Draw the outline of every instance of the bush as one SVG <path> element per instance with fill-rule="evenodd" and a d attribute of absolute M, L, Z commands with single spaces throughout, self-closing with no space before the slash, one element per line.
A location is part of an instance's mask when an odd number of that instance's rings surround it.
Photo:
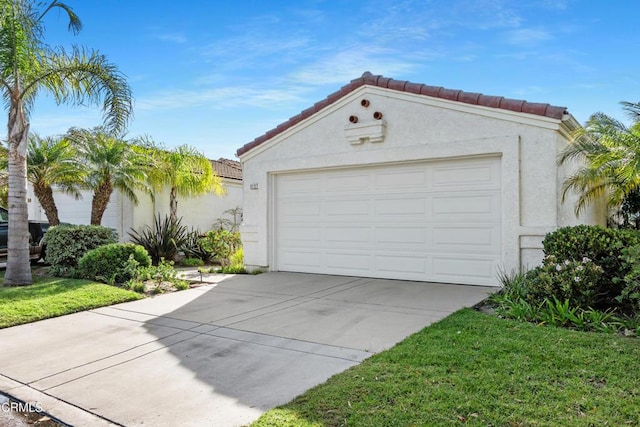
<path fill-rule="evenodd" d="M 128 233 L 134 243 L 141 245 L 146 249 L 151 258 L 154 265 L 157 265 L 161 259 L 174 260 L 179 250 L 184 246 L 188 232 L 187 227 L 181 224 L 181 219 L 178 219 L 174 224 L 167 214 L 163 220 L 159 213 L 154 220 L 154 226 L 144 226 L 140 231 L 132 230 Z"/>
<path fill-rule="evenodd" d="M 61 225 L 49 228 L 46 234 L 46 262 L 51 264 L 50 273 L 54 275 L 67 275 L 72 273 L 78 267 L 78 262 L 84 254 L 91 250 L 104 245 L 117 242 L 117 233 L 112 229 L 103 226 L 83 225 Z"/>
<path fill-rule="evenodd" d="M 224 265 L 228 265 L 229 258 L 241 245 L 240 232 L 233 232 L 221 229 L 219 230 L 212 230 L 208 232 L 203 240 L 203 247 L 208 251 Z"/>
<path fill-rule="evenodd" d="M 589 258 L 583 257 L 581 261 L 567 260 L 559 263 L 554 255 L 549 255 L 544 259 L 544 264 L 526 273 L 525 278 L 527 290 L 524 296 L 529 302 L 536 303 L 542 302 L 546 299 L 555 299 L 561 301 L 569 300 L 573 307 L 586 308 L 600 306 L 601 300 L 600 285 L 604 271 Z"/>
<path fill-rule="evenodd" d="M 220 273 L 227 274 L 248 274 L 248 272 L 244 266 L 245 265 L 239 264 L 235 264 L 237 265 L 230 265 L 222 267 L 219 271 Z"/>
<path fill-rule="evenodd" d="M 204 265 L 204 263 L 202 259 L 196 258 L 185 258 L 179 263 L 182 265 L 186 267 L 192 267 L 199 266 L 197 267 Z"/>
<path fill-rule="evenodd" d="M 183 245 L 182 250 L 187 257 L 200 259 L 204 263 L 208 262 L 212 257 L 212 253 L 207 250 L 205 240 L 201 234 L 198 230 L 193 230 L 188 233 L 186 237 Z"/>
<path fill-rule="evenodd" d="M 243 248 L 241 247 L 237 249 L 236 249 L 234 253 L 229 257 L 229 262 L 230 266 L 244 266 L 244 255 Z"/>
<path fill-rule="evenodd" d="M 590 272 L 589 279 L 571 285 L 573 295 L 589 296 L 594 308 L 605 308 L 614 307 L 618 304 L 617 300 L 624 287 L 624 277 L 631 271 L 631 265 L 623 260 L 623 249 L 640 244 L 640 235 L 636 230 L 609 229 L 598 226 L 579 225 L 579 226 L 561 228 L 547 235 L 543 241 L 544 252 L 547 256 L 542 269 L 535 269 L 540 273 L 547 273 L 565 283 L 553 285 L 555 290 L 568 287 L 569 274 L 588 274 L 589 272 L 575 270 L 582 264 L 585 259 L 602 269 L 601 275 L 594 271 Z M 563 301 L 562 295 L 550 294 L 549 299 L 554 296 Z M 571 301 L 571 304 L 583 305 L 584 301 Z M 563 271 L 563 265 L 569 268 Z M 537 273 L 530 273 L 532 278 Z M 589 287 L 584 289 L 580 291 L 580 287 Z M 557 273 L 553 273 L 553 269 L 557 269 Z"/>
<path fill-rule="evenodd" d="M 627 274 L 623 277 L 623 284 L 624 286 L 617 300 L 626 310 L 634 313 L 640 316 L 640 244 L 622 249 L 622 260 L 628 270 Z"/>
<path fill-rule="evenodd" d="M 88 252 L 81 258 L 78 264 L 78 270 L 80 277 L 88 279 L 101 281 L 108 284 L 123 283 L 131 279 L 135 276 L 135 270 L 139 267 L 147 267 L 151 265 L 151 259 L 146 251 L 142 246 L 130 243 L 114 243 L 99 247 Z"/>
<path fill-rule="evenodd" d="M 552 326 L 570 328 L 585 331 L 593 331 L 611 333 L 622 331 L 628 335 L 636 335 L 638 328 L 638 323 L 633 321 L 633 317 L 618 317 L 613 309 L 602 310 L 580 307 L 571 303 L 569 298 L 561 300 L 554 296 L 544 297 L 535 294 L 535 290 L 545 286 L 553 287 L 556 274 L 550 271 L 565 272 L 578 272 L 579 276 L 572 277 L 588 277 L 590 273 L 582 273 L 594 266 L 593 272 L 598 270 L 595 265 L 590 266 L 586 260 L 584 264 L 573 266 L 563 263 L 559 271 L 555 269 L 558 264 L 548 262 L 548 272 L 542 267 L 523 273 L 502 274 L 500 278 L 503 288 L 499 293 L 492 294 L 489 299 L 496 307 L 496 313 L 502 317 Z M 571 292 L 558 286 L 561 290 L 554 289 L 548 290 L 549 295 L 555 292 Z M 544 286 L 539 283 L 544 282 Z"/>
<path fill-rule="evenodd" d="M 173 261 L 166 261 L 165 259 L 161 259 L 157 265 L 152 265 L 144 267 L 138 268 L 136 274 L 136 279 L 145 281 L 150 280 L 154 281 L 160 284 L 163 282 L 168 282 L 172 283 L 178 280 L 177 276 L 178 272 L 174 267 Z"/>

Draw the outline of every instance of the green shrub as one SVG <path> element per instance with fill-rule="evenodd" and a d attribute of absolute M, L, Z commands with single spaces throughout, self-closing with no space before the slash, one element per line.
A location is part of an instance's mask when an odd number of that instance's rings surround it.
<path fill-rule="evenodd" d="M 205 240 L 201 234 L 198 230 L 192 230 L 187 234 L 183 245 L 181 249 L 187 257 L 200 259 L 204 263 L 208 262 L 213 256 L 211 252 L 207 250 Z"/>
<path fill-rule="evenodd" d="M 154 265 L 157 265 L 161 259 L 174 260 L 177 254 L 185 244 L 188 232 L 187 227 L 181 224 L 181 218 L 174 222 L 167 215 L 163 220 L 159 213 L 154 220 L 153 226 L 144 226 L 140 231 L 132 230 L 128 233 L 134 243 L 141 245 L 146 249 L 151 258 Z"/>
<path fill-rule="evenodd" d="M 182 265 L 186 267 L 191 267 L 200 266 L 204 265 L 204 261 L 202 259 L 196 258 L 185 258 L 179 263 Z"/>
<path fill-rule="evenodd" d="M 73 272 L 78 266 L 78 262 L 84 254 L 91 250 L 104 245 L 117 242 L 117 233 L 112 229 L 103 226 L 83 225 L 61 225 L 49 228 L 46 234 L 46 262 L 51 265 L 50 273 L 53 275 L 67 275 Z"/>
<path fill-rule="evenodd" d="M 585 309 L 602 305 L 601 283 L 604 272 L 602 268 L 594 263 L 591 259 L 584 257 L 580 261 L 568 260 L 559 263 L 554 255 L 548 255 L 545 259 L 543 265 L 535 268 L 525 274 L 526 290 L 525 298 L 532 303 L 540 303 L 547 299 L 555 299 L 561 301 L 568 300 L 572 306 Z M 603 305 L 610 306 L 610 301 Z"/>
<path fill-rule="evenodd" d="M 99 247 L 88 252 L 81 258 L 78 264 L 78 270 L 81 277 L 92 280 L 96 280 L 111 284 L 116 283 L 123 283 L 134 277 L 136 268 L 141 267 L 147 267 L 151 265 L 151 259 L 146 251 L 142 246 L 130 243 L 114 243 Z"/>
<path fill-rule="evenodd" d="M 635 245 L 624 249 L 623 248 L 621 258 L 627 270 L 627 274 L 623 278 L 623 284 L 624 286 L 616 300 L 628 311 L 640 316 L 640 245 Z"/>
<path fill-rule="evenodd" d="M 174 281 L 174 286 L 178 291 L 183 290 L 189 289 L 190 287 L 189 282 L 188 282 L 184 280 L 179 280 L 175 282 Z"/>
<path fill-rule="evenodd" d="M 174 261 L 166 261 L 163 257 L 157 265 L 153 265 L 137 268 L 136 277 L 139 280 L 151 280 L 155 282 L 159 285 L 163 282 L 169 282 L 173 283 L 178 280 L 177 277 L 178 272 L 174 267 Z"/>
<path fill-rule="evenodd" d="M 245 265 L 239 264 L 235 264 L 237 265 L 233 265 L 223 266 L 219 271 L 220 273 L 227 274 L 248 274 L 248 272 L 244 266 Z"/>
<path fill-rule="evenodd" d="M 230 255 L 229 260 L 230 267 L 231 266 L 244 266 L 244 252 L 242 247 L 236 249 L 234 253 Z"/>
<path fill-rule="evenodd" d="M 582 260 L 587 259 L 601 268 L 602 272 L 596 280 L 595 284 L 586 281 L 581 283 L 594 287 L 593 289 L 585 290 L 585 294 L 594 292 L 592 303 L 594 307 L 604 309 L 617 306 L 616 298 L 620 295 L 624 287 L 624 277 L 631 271 L 628 263 L 624 262 L 622 254 L 624 248 L 640 244 L 640 234 L 637 230 L 619 229 L 610 229 L 599 226 L 578 225 L 578 226 L 561 228 L 547 235 L 543 242 L 544 252 L 547 256 L 545 264 L 549 258 L 556 268 L 568 262 L 577 267 Z M 564 299 L 560 295 L 555 295 L 559 300 Z M 583 303 L 578 301 L 571 301 L 572 304 Z M 550 298 L 554 295 L 546 295 Z"/>
<path fill-rule="evenodd" d="M 233 232 L 221 229 L 219 230 L 212 230 L 208 232 L 203 240 L 203 247 L 208 251 L 224 265 L 229 264 L 229 258 L 241 245 L 240 232 Z"/>
<path fill-rule="evenodd" d="M 140 281 L 135 279 L 130 279 L 132 280 L 127 281 L 124 285 L 125 288 L 133 291 L 139 293 L 143 293 L 146 291 L 146 287 L 144 283 Z"/>
<path fill-rule="evenodd" d="M 632 322 L 629 317 L 618 317 L 614 308 L 602 310 L 591 308 L 587 301 L 593 297 L 593 278 L 602 274 L 602 269 L 586 258 L 582 262 L 568 261 L 558 264 L 553 256 L 547 256 L 544 265 L 524 273 L 501 274 L 499 278 L 503 287 L 501 291 L 490 296 L 489 301 L 495 304 L 497 315 L 507 318 L 559 327 L 565 327 L 579 330 L 612 333 L 622 330 L 629 335 L 636 335 L 637 324 Z M 556 296 L 561 295 L 565 297 L 561 299 Z M 573 302 L 583 302 L 578 305 Z"/>

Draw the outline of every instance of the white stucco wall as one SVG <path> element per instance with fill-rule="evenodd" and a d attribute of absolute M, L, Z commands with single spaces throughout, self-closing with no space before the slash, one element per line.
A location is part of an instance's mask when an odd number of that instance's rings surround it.
<path fill-rule="evenodd" d="M 227 194 L 221 196 L 209 195 L 191 198 L 179 197 L 177 212 L 179 217 L 182 217 L 182 224 L 191 227 L 197 228 L 203 231 L 211 230 L 215 221 L 221 217 L 230 217 L 224 213 L 227 210 L 232 209 L 238 206 L 243 207 L 243 188 L 242 183 L 234 180 L 223 179 L 223 184 Z M 162 216 L 169 214 L 169 190 L 156 195 L 155 203 L 149 203 L 152 209 L 146 209 L 144 215 L 137 215 L 133 224 L 135 228 L 152 223 L 154 215 L 158 213 Z"/>
<path fill-rule="evenodd" d="M 397 162 L 474 156 L 499 155 L 502 159 L 502 267 L 506 272 L 538 264 L 542 257 L 540 242 L 546 233 L 560 226 L 578 223 L 603 223 L 606 217 L 601 210 L 590 208 L 582 218 L 574 218 L 572 201 L 560 204 L 561 185 L 566 169 L 557 169 L 556 160 L 560 149 L 566 144 L 568 128 L 577 124 L 570 115 L 563 121 L 540 116 L 466 104 L 363 85 L 328 107 L 241 156 L 244 178 L 244 222 L 241 229 L 247 266 L 269 268 L 273 254 L 272 228 L 274 175 L 281 172 Z M 372 113 L 380 111 L 386 124 L 386 134 L 383 142 L 352 145 L 345 136 L 345 127 L 349 127 L 348 116 L 357 115 L 361 124 L 373 122 Z M 371 102 L 368 108 L 361 107 L 360 101 L 366 98 Z"/>
<path fill-rule="evenodd" d="M 116 230 L 122 242 L 129 240 L 128 233 L 131 228 L 139 229 L 145 225 L 151 225 L 157 212 L 162 216 L 169 213 L 169 189 L 157 194 L 154 202 L 147 194 L 138 193 L 139 204 L 135 205 L 118 191 L 114 191 L 102 221 L 102 225 Z M 243 205 L 243 192 L 242 183 L 235 180 L 223 179 L 223 184 L 226 190 L 226 195 L 218 196 L 211 194 L 193 198 L 178 197 L 178 216 L 182 217 L 182 224 L 205 231 L 211 229 L 216 219 L 225 215 L 224 211 Z M 90 217 L 92 193 L 88 191 L 82 191 L 83 197 L 77 200 L 70 196 L 59 191 L 54 191 L 54 197 L 58 208 L 60 221 L 75 224 L 90 224 Z M 33 197 L 30 206 L 30 218 L 46 220 L 46 216 L 35 197 Z"/>

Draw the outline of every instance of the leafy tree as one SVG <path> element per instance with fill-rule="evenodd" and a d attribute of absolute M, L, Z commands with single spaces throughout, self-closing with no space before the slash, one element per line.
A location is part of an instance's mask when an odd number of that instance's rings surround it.
<path fill-rule="evenodd" d="M 96 128 L 91 130 L 79 129 L 71 129 L 67 134 L 67 138 L 73 143 L 78 153 L 79 170 L 83 170 L 82 178 L 84 187 L 93 191 L 91 214 L 91 225 L 100 225 L 104 213 L 107 207 L 114 189 L 117 189 L 137 205 L 138 201 L 136 190 L 143 190 L 149 192 L 147 184 L 147 165 L 146 158 L 137 151 L 133 145 L 116 137 L 102 128 Z"/>
<path fill-rule="evenodd" d="M 565 180 L 564 186 L 563 199 L 570 190 L 580 194 L 575 209 L 577 215 L 588 205 L 605 196 L 610 208 L 618 208 L 640 188 L 640 104 L 624 102 L 623 107 L 634 121 L 630 126 L 602 113 L 593 114 L 587 121 L 584 127 L 575 132 L 573 140 L 561 154 L 558 162 L 562 164 L 571 160 L 580 160 L 585 164 Z"/>
<path fill-rule="evenodd" d="M 157 190 L 169 187 L 170 191 L 170 220 L 175 223 L 178 219 L 177 213 L 178 201 L 178 196 L 191 197 L 212 193 L 219 195 L 226 194 L 221 179 L 216 175 L 209 160 L 194 148 L 187 145 L 183 145 L 170 150 L 166 150 L 159 147 L 152 147 L 147 140 L 147 145 L 153 158 L 152 167 L 149 172 L 149 179 L 153 187 Z"/>
<path fill-rule="evenodd" d="M 44 19 L 51 10 L 61 10 L 69 19 L 68 29 L 76 34 L 82 27 L 80 19 L 69 6 L 57 0 L 43 2 L 32 0 L 0 0 L 0 90 L 8 111 L 8 148 L 9 154 L 8 177 L 9 224 L 7 268 L 4 281 L 5 285 L 24 285 L 32 283 L 29 255 L 28 213 L 26 196 L 27 178 L 27 148 L 29 133 L 29 114 L 38 93 L 45 91 L 52 95 L 57 103 L 68 103 L 78 105 L 99 105 L 101 100 L 106 126 L 113 131 L 123 129 L 127 123 L 132 109 L 131 91 L 123 75 L 103 55 L 75 47 L 69 53 L 60 47 L 54 49 L 44 42 Z"/>

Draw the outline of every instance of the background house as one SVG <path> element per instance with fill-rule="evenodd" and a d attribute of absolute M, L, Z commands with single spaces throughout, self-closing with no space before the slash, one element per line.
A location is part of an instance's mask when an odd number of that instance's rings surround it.
<path fill-rule="evenodd" d="M 243 205 L 242 168 L 239 162 L 222 158 L 218 160 L 211 160 L 214 171 L 221 178 L 226 191 L 226 195 L 218 196 L 211 194 L 193 198 L 178 197 L 178 216 L 183 218 L 182 223 L 190 227 L 196 227 L 202 231 L 211 230 L 216 219 L 225 216 L 224 211 Z M 122 240 L 127 242 L 130 228 L 138 229 L 145 225 L 153 224 L 154 216 L 159 213 L 162 217 L 169 214 L 169 188 L 155 195 L 154 201 L 146 194 L 138 193 L 139 205 L 134 205 L 129 199 L 116 190 L 113 194 L 102 220 L 102 225 L 115 229 Z M 63 222 L 74 224 L 90 224 L 90 219 L 92 193 L 88 191 L 83 191 L 83 197 L 77 201 L 72 197 L 57 190 L 54 195 L 59 212 L 59 219 Z M 46 220 L 46 215 L 31 190 L 28 196 L 29 204 L 29 218 L 36 220 Z"/>
<path fill-rule="evenodd" d="M 569 167 L 558 167 L 556 159 L 579 124 L 565 108 L 408 82 L 365 73 L 334 93 L 238 150 L 244 173 L 244 221 L 241 231 L 247 265 L 277 270 L 486 285 L 497 285 L 497 272 L 523 269 L 538 264 L 542 257 L 541 242 L 545 234 L 561 226 L 582 223 L 605 223 L 606 213 L 601 207 L 592 207 L 578 219 L 573 212 L 573 199 L 561 203 L 562 184 Z"/>

